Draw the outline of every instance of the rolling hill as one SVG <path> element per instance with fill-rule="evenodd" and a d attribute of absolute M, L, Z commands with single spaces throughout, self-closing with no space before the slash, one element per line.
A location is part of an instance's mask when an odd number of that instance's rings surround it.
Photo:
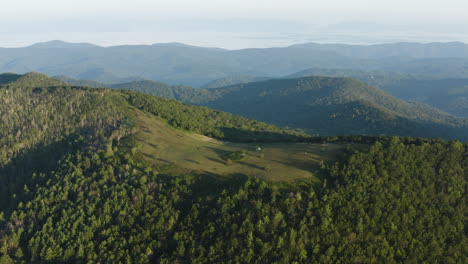
<path fill-rule="evenodd" d="M 310 49 L 335 52 L 346 56 L 364 59 L 374 59 L 394 57 L 403 58 L 468 58 L 468 45 L 464 43 L 460 42 L 434 43 L 429 43 L 425 44 L 421 43 L 402 42 L 400 43 L 381 44 L 369 45 L 357 45 L 335 44 L 327 44 L 309 43 L 293 45 L 291 48 Z"/>
<path fill-rule="evenodd" d="M 215 89 L 199 89 L 182 86 L 171 86 L 156 82 L 148 81 L 122 84 L 113 86 L 115 88 L 133 90 L 177 100 L 196 105 L 202 105 L 281 126 L 299 129 L 303 129 L 309 133 L 323 135 L 390 135 L 432 137 L 439 137 L 449 139 L 456 138 L 466 140 L 467 121 L 453 116 L 437 109 L 421 103 L 403 101 L 377 88 L 368 85 L 360 81 L 347 78 L 321 77 L 306 77 L 291 79 L 274 79 L 265 81 L 241 84 Z M 383 83 L 382 79 L 375 78 L 378 82 Z M 388 78 L 393 82 L 394 78 Z"/>
<path fill-rule="evenodd" d="M 380 90 L 359 81 L 343 78 L 309 77 L 308 78 L 276 80 L 239 85 L 217 89 L 213 91 L 219 98 L 202 103 L 213 108 L 234 113 L 279 125 L 305 129 L 311 133 L 330 135 L 351 134 L 397 135 L 439 137 L 447 138 L 452 132 L 455 138 L 461 137 L 466 129 L 466 120 L 458 119 L 443 112 L 424 105 L 402 101 Z"/>
<path fill-rule="evenodd" d="M 468 87 L 468 79 L 441 79 L 437 80 L 431 79 L 419 79 L 414 76 L 388 72 L 371 72 L 348 69 L 309 69 L 285 77 L 288 78 L 296 78 L 310 76 L 347 77 L 360 80 L 372 86 L 378 87 L 399 98 L 405 100 L 421 102 L 456 116 L 466 118 L 468 117 L 467 109 L 468 105 L 466 102 L 466 87 Z"/>
<path fill-rule="evenodd" d="M 243 75 L 244 76 L 240 75 L 236 76 L 229 76 L 211 81 L 200 87 L 210 89 L 214 88 L 218 88 L 237 84 L 254 82 L 267 80 L 273 78 L 269 77 L 262 77 Z"/>
<path fill-rule="evenodd" d="M 52 77 L 70 85 L 77 86 L 89 87 L 98 88 L 102 88 L 109 87 L 110 85 L 105 83 L 89 80 L 77 79 L 62 75 L 57 75 L 59 76 L 54 76 Z"/>
<path fill-rule="evenodd" d="M 0 74 L 0 252 L 0 263 L 264 263 L 311 263 L 420 263 L 427 262 L 454 263 L 463 262 L 466 242 L 464 230 L 465 199 L 468 146 L 458 141 L 431 140 L 419 138 L 381 137 L 348 137 L 318 138 L 227 113 L 129 90 L 93 88 L 67 85 L 60 81 L 37 73 L 23 75 Z M 261 90 L 261 86 L 250 90 L 272 98 L 279 93 L 288 98 L 295 94 L 303 98 L 305 93 L 330 94 L 326 97 L 315 96 L 316 100 L 343 101 L 354 96 L 366 97 L 385 104 L 387 94 L 377 91 L 364 93 L 371 88 L 362 84 L 357 95 L 346 94 L 347 84 L 358 85 L 348 79 L 308 78 L 281 81 L 288 89 Z M 236 92 L 238 87 L 226 88 Z"/>

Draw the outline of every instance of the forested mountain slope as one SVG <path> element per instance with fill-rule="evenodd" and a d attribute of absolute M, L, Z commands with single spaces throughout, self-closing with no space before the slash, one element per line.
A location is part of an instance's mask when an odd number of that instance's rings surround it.
<path fill-rule="evenodd" d="M 119 84 L 110 85 L 111 88 L 120 89 L 124 89 L 141 92 L 166 98 L 178 100 L 184 102 L 198 102 L 207 100 L 207 98 L 212 98 L 213 96 L 209 90 L 205 89 L 193 88 L 193 87 L 177 85 L 168 85 L 161 82 L 149 81 L 137 81 Z"/>
<path fill-rule="evenodd" d="M 4 82 L 0 87 L 2 139 L 7 138 L 0 146 L 0 153 L 8 153 L 0 165 L 0 263 L 311 263 L 380 263 L 385 262 L 418 263 L 435 261 L 441 263 L 463 263 L 466 258 L 464 247 L 467 242 L 464 231 L 465 195 L 468 164 L 468 147 L 457 141 L 430 140 L 409 138 L 366 137 L 311 138 L 299 133 L 225 113 L 131 91 L 66 86 L 43 75 L 30 74 L 25 76 L 2 76 Z M 332 141 L 346 149 L 344 153 L 322 164 L 314 180 L 283 183 L 273 182 L 238 174 L 228 175 L 195 173 L 175 168 L 184 164 L 160 166 L 146 157 L 145 144 L 157 149 L 163 145 L 164 135 L 143 143 L 140 133 L 156 133 L 163 131 L 185 142 L 184 137 L 202 138 L 197 133 L 233 141 L 282 141 L 285 148 L 295 142 Z M 228 155 L 238 163 L 246 162 L 237 151 Z M 160 150 L 155 157 L 163 161 L 167 152 Z M 149 127 L 155 119 L 161 126 Z M 328 144 L 319 144 L 325 154 Z M 294 166 L 283 159 L 284 166 Z M 144 111 L 145 119 L 137 117 Z M 162 130 L 165 125 L 172 127 Z"/>
<path fill-rule="evenodd" d="M 249 117 L 282 126 L 296 127 L 306 129 L 310 132 L 328 135 L 351 134 L 372 134 L 399 135 L 454 138 L 462 138 L 466 132 L 467 124 L 465 120 L 458 119 L 428 106 L 402 101 L 376 88 L 355 80 L 344 78 L 309 77 L 305 78 L 273 80 L 232 86 L 224 88 L 215 89 L 211 91 L 219 98 L 208 100 L 201 103 L 210 107 Z"/>
<path fill-rule="evenodd" d="M 278 125 L 293 128 L 304 129 L 313 134 L 328 135 L 391 135 L 454 138 L 466 140 L 468 122 L 463 119 L 454 117 L 437 109 L 421 103 L 403 101 L 379 89 L 349 78 L 331 78 L 312 76 L 312 77 L 277 79 L 236 85 L 213 89 L 200 89 L 183 86 L 171 86 L 160 82 L 148 81 L 141 81 L 112 85 L 113 88 L 133 90 L 197 105 L 202 105 Z M 385 74 L 375 79 L 377 83 L 402 83 L 406 80 L 395 80 L 392 75 L 385 80 Z M 463 111 L 462 103 L 458 110 Z M 372 77 L 362 73 L 361 76 Z"/>
<path fill-rule="evenodd" d="M 64 83 L 41 74 L 32 73 L 12 78 L 13 82 L 6 82 L 0 86 L 0 110 L 2 114 L 0 118 L 0 145 L 2 149 L 0 157 L 0 164 L 6 163 L 23 151 L 39 145 L 46 145 L 78 132 L 82 133 L 85 131 L 91 135 L 115 126 L 123 117 L 123 113 L 117 108 L 107 90 L 93 90 L 67 87 Z M 5 77 L 3 74 L 0 78 Z"/>
<path fill-rule="evenodd" d="M 421 76 L 391 72 L 375 71 L 368 71 L 352 69 L 335 69 L 313 68 L 282 77 L 283 78 L 296 78 L 316 76 L 335 77 L 346 77 L 362 81 L 372 86 L 378 87 L 394 96 L 404 100 L 419 102 L 426 104 L 458 117 L 468 118 L 468 102 L 466 92 L 468 85 L 468 79 L 425 79 Z M 231 76 L 212 81 L 205 85 L 206 88 L 220 88 L 224 86 L 268 80 L 267 78 L 248 76 Z M 268 78 L 271 79 L 281 79 L 279 78 Z"/>
<path fill-rule="evenodd" d="M 468 108 L 466 92 L 468 85 L 468 79 L 441 79 L 437 80 L 431 79 L 419 79 L 415 76 L 388 72 L 363 71 L 348 69 L 309 69 L 285 77 L 291 78 L 295 78 L 311 76 L 348 77 L 359 80 L 373 86 L 378 87 L 395 96 L 401 99 L 421 102 L 429 105 L 456 116 L 468 118 Z"/>
<path fill-rule="evenodd" d="M 238 75 L 236 76 L 227 76 L 219 79 L 213 80 L 209 82 L 202 86 L 200 87 L 203 88 L 211 89 L 213 88 L 217 88 L 229 86 L 244 83 L 248 83 L 262 81 L 273 79 L 270 77 L 261 77 L 245 75 Z"/>
<path fill-rule="evenodd" d="M 69 84 L 69 85 L 86 87 L 101 88 L 109 87 L 110 85 L 108 84 L 90 80 L 85 80 L 77 79 L 62 75 L 57 75 L 59 76 L 53 76 L 53 78 L 63 81 L 65 83 Z"/>

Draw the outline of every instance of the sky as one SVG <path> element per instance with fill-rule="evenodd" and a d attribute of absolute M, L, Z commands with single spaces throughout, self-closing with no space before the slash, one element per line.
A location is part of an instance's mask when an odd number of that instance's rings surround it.
<path fill-rule="evenodd" d="M 468 6 L 468 0 L 218 0 L 28 0 L 4 1 L 0 10 L 0 47 L 16 47 L 56 39 L 74 42 L 89 42 L 106 46 L 126 44 L 149 44 L 159 42 L 182 42 L 195 45 L 220 47 L 233 49 L 251 47 L 281 46 L 312 41 L 318 42 L 355 43 L 367 44 L 398 41 L 461 41 L 468 42 L 468 17 L 466 13 Z"/>

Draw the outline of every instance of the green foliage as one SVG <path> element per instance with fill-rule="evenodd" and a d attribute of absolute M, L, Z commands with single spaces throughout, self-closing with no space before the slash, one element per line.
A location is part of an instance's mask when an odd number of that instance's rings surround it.
<path fill-rule="evenodd" d="M 24 205 L 18 206 L 10 216 L 0 239 L 2 260 L 20 262 L 60 262 L 87 263 L 91 262 L 172 263 L 190 262 L 195 263 L 376 263 L 389 262 L 420 263 L 425 262 L 462 263 L 465 241 L 464 226 L 466 171 L 468 165 L 466 146 L 457 142 L 414 145 L 401 143 L 397 138 L 386 144 L 377 143 L 366 152 L 355 154 L 346 162 L 330 167 L 326 179 L 330 184 L 325 188 L 309 185 L 285 188 L 253 178 L 233 178 L 225 183 L 203 177 L 159 175 L 147 170 L 122 150 L 111 157 L 106 157 L 104 151 L 78 153 L 65 157 L 54 172 L 47 175 L 47 180 Z M 132 148 L 121 144 L 118 149 Z M 127 145 L 132 140 L 120 142 Z"/>
<path fill-rule="evenodd" d="M 250 142 L 259 141 L 297 141 L 305 138 L 306 136 L 298 132 L 280 128 L 265 123 L 219 111 L 213 110 L 205 107 L 193 106 L 178 102 L 178 101 L 166 99 L 137 92 L 122 90 L 128 97 L 128 101 L 132 106 L 160 117 L 166 120 L 173 127 L 223 140 L 232 141 Z"/>
<path fill-rule="evenodd" d="M 139 91 L 192 104 L 201 105 L 285 127 L 289 127 L 306 130 L 309 134 L 330 135 L 386 135 L 415 136 L 450 139 L 467 139 L 468 129 L 468 124 L 466 120 L 458 119 L 434 108 L 418 103 L 410 103 L 394 97 L 381 90 L 359 81 L 346 78 L 305 77 L 294 79 L 274 79 L 266 81 L 239 84 L 217 89 L 198 89 L 182 86 L 171 86 L 161 83 L 150 81 L 141 81 L 112 86 L 118 88 Z M 333 76 L 337 75 L 352 76 L 392 91 L 401 86 L 407 91 L 411 91 L 410 86 L 414 83 L 417 88 L 418 81 L 410 79 L 405 75 L 347 70 L 322 70 L 318 69 L 305 71 L 297 74 L 299 76 L 320 73 Z M 442 99 L 438 99 L 441 103 L 436 106 L 446 109 L 450 104 L 452 111 L 463 112 L 465 103 L 464 97 L 452 97 L 442 106 Z"/>
<path fill-rule="evenodd" d="M 308 69 L 286 77 L 295 78 L 309 76 L 349 77 L 355 79 L 360 80 L 368 84 L 382 89 L 399 98 L 406 100 L 422 102 L 449 113 L 456 116 L 464 117 L 468 117 L 468 79 L 434 79 L 434 75 L 428 76 L 426 80 L 421 77 L 411 75 L 386 72 L 366 71 L 350 69 Z M 439 73 L 442 71 L 436 71 Z"/>
<path fill-rule="evenodd" d="M 217 89 L 210 89 L 212 94 L 204 103 L 196 100 L 186 102 L 204 105 L 213 108 L 284 127 L 300 128 L 311 134 L 326 135 L 385 135 L 414 136 L 466 140 L 468 132 L 468 122 L 462 119 L 458 119 L 434 108 L 422 104 L 410 103 L 392 96 L 379 89 L 370 86 L 362 82 L 346 78 L 310 77 L 294 79 L 280 79 L 236 85 Z"/>
<path fill-rule="evenodd" d="M 141 145 L 133 134 L 135 124 L 129 106 L 120 94 L 106 90 L 92 90 L 64 87 L 16 86 L 11 83 L 0 88 L 2 137 L 1 153 L 9 153 L 0 167 L 0 263 L 400 263 L 464 263 L 466 259 L 465 215 L 466 211 L 466 181 L 468 169 L 468 146 L 458 141 L 429 140 L 393 137 L 326 137 L 305 139 L 327 142 L 349 141 L 373 143 L 369 148 L 347 149 L 351 155 L 333 165 L 323 164 L 320 182 L 304 182 L 277 184 L 246 176 L 235 176 L 222 178 L 205 175 L 166 175 L 158 172 L 140 156 Z M 124 91 L 127 100 L 134 107 L 159 115 L 175 127 L 207 134 L 219 132 L 226 126 L 230 128 L 243 127 L 253 134 L 221 134 L 220 139 L 248 139 L 248 135 L 266 136 L 267 140 L 298 138 L 295 133 L 262 123 L 220 112 L 134 92 Z M 241 153 L 230 153 L 239 157 Z"/>
<path fill-rule="evenodd" d="M 264 77 L 260 77 L 245 75 L 237 75 L 235 76 L 229 76 L 214 80 L 202 86 L 202 88 L 205 88 L 210 89 L 223 87 L 244 83 L 248 83 L 267 80 L 272 78 Z"/>
<path fill-rule="evenodd" d="M 81 149 L 95 149 L 104 148 L 105 143 L 122 136 L 126 131 L 121 131 L 123 121 L 131 117 L 124 108 L 125 101 L 120 97 L 106 90 L 92 90 L 62 86 L 46 86 L 52 84 L 57 84 L 58 81 L 39 74 L 33 73 L 18 77 L 15 81 L 0 86 L 0 182 L 0 210 L 14 205 L 34 191 L 36 183 L 44 181 L 42 173 L 56 166 L 57 160 L 68 153 Z"/>
<path fill-rule="evenodd" d="M 135 91 L 157 96 L 169 99 L 173 99 L 181 101 L 190 101 L 191 103 L 200 102 L 204 102 L 216 96 L 209 91 L 205 89 L 199 89 L 186 86 L 175 85 L 171 86 L 164 83 L 153 81 L 136 81 L 132 82 L 112 85 L 109 87 L 116 89 L 122 89 Z"/>
<path fill-rule="evenodd" d="M 88 80 L 84 80 L 76 79 L 69 77 L 61 75 L 57 76 L 52 77 L 63 82 L 73 86 L 87 87 L 102 88 L 110 88 L 108 84 L 95 81 Z"/>
<path fill-rule="evenodd" d="M 246 155 L 245 151 L 236 151 L 227 154 L 223 156 L 223 159 L 227 160 L 236 161 L 240 161 L 244 159 L 245 159 Z"/>
<path fill-rule="evenodd" d="M 93 90 L 74 88 L 63 86 L 48 86 L 52 84 L 60 84 L 61 82 L 43 75 L 32 73 L 23 76 L 14 82 L 0 86 L 0 146 L 2 150 L 0 156 L 0 164 L 4 164 L 23 150 L 30 148 L 38 144 L 47 144 L 65 137 L 80 130 L 84 134 L 98 134 L 108 132 L 118 126 L 123 116 L 122 112 L 119 108 L 122 102 L 108 91 L 104 90 Z"/>

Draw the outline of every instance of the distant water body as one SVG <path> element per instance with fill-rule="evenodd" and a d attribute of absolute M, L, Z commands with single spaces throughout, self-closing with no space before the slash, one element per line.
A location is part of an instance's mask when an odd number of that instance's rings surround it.
<path fill-rule="evenodd" d="M 39 42 L 43 42 L 53 40 L 61 40 L 69 42 L 86 42 L 104 46 L 149 44 L 158 43 L 178 42 L 196 46 L 211 47 L 216 47 L 230 49 L 282 47 L 294 44 L 310 42 L 325 43 L 354 44 L 369 44 L 403 42 L 444 42 L 455 41 L 468 42 L 468 34 L 457 34 L 405 32 L 389 32 L 375 33 L 340 31 L 312 31 L 308 32 L 291 33 L 285 32 L 274 33 L 256 32 L 243 33 L 245 32 L 77 32 L 27 33 L 0 33 L 0 47 L 24 47 Z"/>

